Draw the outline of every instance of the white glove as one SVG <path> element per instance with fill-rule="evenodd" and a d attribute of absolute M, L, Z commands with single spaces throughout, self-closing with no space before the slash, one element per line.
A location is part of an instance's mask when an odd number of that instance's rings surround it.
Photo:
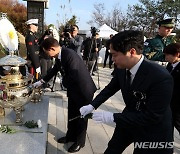
<path fill-rule="evenodd" d="M 43 83 L 40 79 L 39 81 L 38 81 L 34 83 L 33 82 L 33 87 L 37 88 L 41 86 Z"/>
<path fill-rule="evenodd" d="M 94 107 L 90 104 L 85 106 L 84 106 L 80 108 L 80 112 L 83 117 L 84 117 L 88 114 L 92 112 L 94 109 Z"/>
<path fill-rule="evenodd" d="M 37 69 L 36 67 L 36 73 L 41 73 L 41 70 L 39 66 Z"/>
<path fill-rule="evenodd" d="M 109 112 L 106 111 L 102 112 L 94 112 L 92 118 L 92 119 L 98 123 L 106 123 L 111 124 L 109 123 L 114 123 L 114 117 L 112 112 Z"/>

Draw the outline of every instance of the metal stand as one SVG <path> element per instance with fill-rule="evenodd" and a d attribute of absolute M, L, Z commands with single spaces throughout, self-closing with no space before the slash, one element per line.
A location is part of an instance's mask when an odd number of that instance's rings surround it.
<path fill-rule="evenodd" d="M 96 39 L 91 37 L 91 41 L 90 50 L 87 60 L 86 64 L 89 71 L 89 66 L 90 58 L 92 51 L 93 41 Z M 90 75 L 94 74 L 93 73 L 93 69 L 97 60 L 98 57 L 95 58 L 97 59 L 93 61 L 91 68 L 89 72 L 90 72 Z M 98 85 L 97 89 L 99 90 L 100 88 L 100 84 L 99 79 L 100 81 L 99 75 L 98 64 L 98 62 L 96 66 L 98 77 Z M 97 48 L 97 44 L 96 42 L 96 46 Z"/>
<path fill-rule="evenodd" d="M 41 99 L 43 92 L 41 88 L 34 88 L 34 92 L 33 96 L 31 100 L 31 102 L 36 103 L 40 102 L 41 100 Z"/>
<path fill-rule="evenodd" d="M 53 85 L 52 86 L 50 89 L 51 89 L 51 93 L 52 92 L 56 91 L 54 89 L 55 83 L 57 76 L 59 76 L 58 72 L 54 77 L 53 81 Z M 60 79 L 60 84 L 61 90 L 66 91 L 67 89 L 63 86 L 62 81 L 62 79 Z"/>
<path fill-rule="evenodd" d="M 22 114 L 21 107 L 15 107 L 14 109 L 16 116 L 16 123 L 22 123 Z"/>
<path fill-rule="evenodd" d="M 51 88 L 50 87 L 52 93 L 53 91 L 54 93 L 54 87 L 56 79 L 58 73 L 54 76 L 53 83 L 53 84 Z"/>
<path fill-rule="evenodd" d="M 98 63 L 97 64 L 97 68 L 98 80 L 98 88 L 96 89 L 100 90 L 100 81 L 99 74 Z"/>
<path fill-rule="evenodd" d="M 5 109 L 2 107 L 0 107 L 0 116 L 5 116 Z"/>

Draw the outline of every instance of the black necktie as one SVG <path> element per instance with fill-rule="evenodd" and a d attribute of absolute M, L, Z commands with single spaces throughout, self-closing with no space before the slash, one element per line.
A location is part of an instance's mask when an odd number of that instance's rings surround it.
<path fill-rule="evenodd" d="M 173 68 L 172 64 L 167 67 L 169 68 L 167 68 L 170 73 L 172 72 Z"/>
<path fill-rule="evenodd" d="M 129 89 L 131 84 L 131 72 L 128 70 L 126 70 L 126 83 L 127 89 Z"/>

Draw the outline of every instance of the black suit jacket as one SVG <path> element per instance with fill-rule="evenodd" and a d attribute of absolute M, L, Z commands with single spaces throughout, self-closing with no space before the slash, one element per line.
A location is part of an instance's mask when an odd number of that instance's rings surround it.
<path fill-rule="evenodd" d="M 82 102 L 85 104 L 86 104 L 90 103 L 93 97 L 95 90 L 96 92 L 96 87 L 85 65 L 83 61 L 77 54 L 77 53 L 70 49 L 63 47 L 62 46 L 61 53 L 61 61 L 58 59 L 56 59 L 56 62 L 54 66 L 48 75 L 43 78 L 45 80 L 44 81 L 48 82 L 59 70 L 63 75 L 63 84 L 64 82 L 67 88 L 67 96 L 69 97 L 78 103 Z"/>
<path fill-rule="evenodd" d="M 151 62 L 147 60 L 143 60 L 143 61 L 138 70 L 136 74 L 132 84 L 129 91 L 127 89 L 125 83 L 126 72 L 125 69 L 119 69 L 115 70 L 114 76 L 111 81 L 101 92 L 93 101 L 92 104 L 95 108 L 97 108 L 110 97 L 116 93 L 117 91 L 121 90 L 124 101 L 126 105 L 122 113 L 114 113 L 114 120 L 119 127 L 125 128 L 125 130 L 130 131 L 133 135 L 132 134 L 133 141 L 138 140 L 142 141 L 147 139 L 147 141 L 152 140 L 153 141 L 161 140 L 172 141 L 172 128 L 171 117 L 170 102 L 172 94 L 173 82 L 172 78 L 166 69 L 159 65 Z"/>
<path fill-rule="evenodd" d="M 167 69 L 171 74 L 173 78 L 174 82 L 173 94 L 171 104 L 171 108 L 175 111 L 179 111 L 180 107 L 180 92 L 179 94 L 180 90 L 180 63 L 178 63 L 178 65 L 171 71 L 169 70 L 171 65 L 172 64 L 168 63 L 167 68 Z"/>

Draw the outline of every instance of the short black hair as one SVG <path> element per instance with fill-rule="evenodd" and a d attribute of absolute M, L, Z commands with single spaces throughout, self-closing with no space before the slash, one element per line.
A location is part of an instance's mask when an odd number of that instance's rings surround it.
<path fill-rule="evenodd" d="M 118 52 L 123 52 L 121 53 L 126 54 L 128 50 L 129 51 L 132 48 L 136 49 L 137 54 L 141 54 L 143 50 L 144 42 L 144 35 L 142 31 L 129 30 L 127 31 L 119 32 L 119 33 L 115 35 L 110 39 L 110 43 L 113 49 Z"/>
<path fill-rule="evenodd" d="M 57 40 L 52 37 L 50 37 L 46 39 L 42 42 L 41 47 L 45 49 L 46 50 L 48 50 L 52 47 L 56 47 L 60 46 Z"/>
<path fill-rule="evenodd" d="M 180 43 L 172 43 L 170 44 L 164 48 L 163 53 L 174 55 L 177 55 L 175 54 L 180 53 Z"/>
<path fill-rule="evenodd" d="M 79 31 L 79 27 L 76 25 L 72 25 L 72 26 L 77 28 Z"/>

